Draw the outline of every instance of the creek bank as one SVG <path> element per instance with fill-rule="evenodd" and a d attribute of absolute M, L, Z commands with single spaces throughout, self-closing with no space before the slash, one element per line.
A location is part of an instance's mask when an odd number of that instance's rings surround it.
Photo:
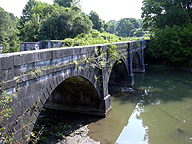
<path fill-rule="evenodd" d="M 176 66 L 169 64 L 163 64 L 159 63 L 161 64 L 148 63 L 146 65 L 145 63 L 145 68 L 148 69 L 148 68 L 159 69 L 175 69 L 187 71 L 192 72 L 192 68 L 188 68 Z"/>
<path fill-rule="evenodd" d="M 51 110 L 46 109 L 46 111 L 42 111 L 38 118 L 38 119 L 33 130 L 34 133 L 39 131 L 42 127 L 44 127 L 42 135 L 40 136 L 40 140 L 37 142 L 39 143 L 56 144 L 54 143 L 61 144 L 77 144 L 75 143 L 82 144 L 98 144 L 101 142 L 97 142 L 93 140 L 88 136 L 87 135 L 89 130 L 87 127 L 87 125 L 93 122 L 95 122 L 101 119 L 101 117 L 94 116 L 90 115 L 75 113 Z"/>
<path fill-rule="evenodd" d="M 64 138 L 64 139 L 57 143 L 58 144 L 100 144 L 100 142 L 98 142 L 92 139 L 88 136 L 87 136 L 89 129 L 86 127 L 89 125 L 86 125 L 78 129 L 68 136 Z"/>

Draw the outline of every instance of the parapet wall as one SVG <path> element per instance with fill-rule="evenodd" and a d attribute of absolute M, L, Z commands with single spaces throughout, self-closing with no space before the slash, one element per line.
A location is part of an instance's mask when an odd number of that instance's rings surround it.
<path fill-rule="evenodd" d="M 52 41 L 45 41 L 31 42 L 24 42 L 20 44 L 21 46 L 21 47 L 20 51 L 24 51 L 37 50 L 41 49 L 54 48 L 58 48 L 62 47 L 62 41 L 56 41 L 50 40 Z"/>

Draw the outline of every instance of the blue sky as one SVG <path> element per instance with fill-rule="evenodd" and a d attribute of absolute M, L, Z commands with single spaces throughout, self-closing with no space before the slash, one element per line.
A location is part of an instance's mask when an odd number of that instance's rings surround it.
<path fill-rule="evenodd" d="M 99 15 L 101 19 L 105 20 L 107 22 L 112 19 L 119 20 L 122 18 L 127 18 L 125 17 L 132 18 L 141 18 L 141 11 L 142 1 L 144 0 L 81 0 L 81 2 L 82 10 L 87 14 L 92 10 L 96 11 Z M 12 13 L 16 16 L 20 17 L 23 9 L 28 0 L 0 0 L 0 6 L 5 10 Z M 53 0 L 41 0 L 39 1 L 45 2 L 51 4 L 53 3 Z"/>

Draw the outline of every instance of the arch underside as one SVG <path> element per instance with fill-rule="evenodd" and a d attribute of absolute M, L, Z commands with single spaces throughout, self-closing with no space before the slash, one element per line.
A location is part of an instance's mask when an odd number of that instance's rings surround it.
<path fill-rule="evenodd" d="M 130 85 L 130 82 L 128 72 L 125 64 L 123 60 L 120 60 L 120 62 L 118 61 L 116 61 L 113 67 L 111 72 L 109 81 L 109 85 Z"/>
<path fill-rule="evenodd" d="M 97 112 L 99 113 L 100 108 L 101 104 L 101 100 L 94 86 L 86 79 L 80 76 L 73 76 L 69 78 L 68 78 L 59 85 L 56 88 L 52 93 L 45 104 L 44 105 L 45 108 L 60 110 L 76 112 L 79 112 L 89 114 L 96 114 Z"/>
<path fill-rule="evenodd" d="M 137 72 L 141 72 L 142 68 L 140 57 L 138 53 L 136 52 L 135 52 L 133 57 L 132 60 L 132 72 L 135 72 L 133 73 Z"/>

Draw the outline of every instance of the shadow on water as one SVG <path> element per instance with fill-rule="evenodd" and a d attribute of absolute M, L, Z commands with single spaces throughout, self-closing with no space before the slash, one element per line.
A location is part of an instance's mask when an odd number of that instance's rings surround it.
<path fill-rule="evenodd" d="M 93 139 L 97 141 L 100 141 L 101 144 L 114 144 L 122 131 L 124 127 L 128 125 L 128 120 L 133 112 L 137 103 L 139 99 L 135 96 L 135 93 L 119 92 L 111 90 L 110 91 L 111 95 L 112 93 L 112 106 L 113 108 L 111 112 L 107 117 L 96 122 L 88 125 L 89 131 L 88 135 Z"/>
<path fill-rule="evenodd" d="M 192 133 L 190 129 L 191 121 L 192 118 L 190 109 L 192 105 L 190 103 L 192 100 L 192 89 L 191 91 L 192 74 L 191 73 L 179 70 L 174 70 L 170 69 L 164 70 L 147 69 L 144 75 L 139 74 L 135 74 L 135 84 L 132 91 L 127 92 L 125 87 L 120 87 L 120 92 L 109 90 L 109 91 L 112 96 L 112 111 L 108 117 L 104 119 L 100 120 L 95 123 L 92 123 L 88 126 L 90 130 L 89 136 L 94 139 L 99 141 L 102 143 L 108 143 L 112 144 L 117 143 L 121 144 L 122 143 L 178 143 L 190 143 L 191 141 Z"/>
<path fill-rule="evenodd" d="M 143 81 L 143 84 L 138 85 L 138 83 L 137 82 L 134 88 L 135 89 L 137 93 L 138 91 L 142 94 L 141 99 L 141 103 L 144 105 L 152 104 L 165 103 L 173 101 L 181 101 L 185 98 L 192 98 L 192 89 L 191 91 L 192 83 L 192 79 L 191 72 L 184 71 L 182 70 L 170 69 L 164 70 L 148 69 L 143 79 L 141 75 L 135 74 L 135 77 L 136 81 Z"/>
<path fill-rule="evenodd" d="M 66 129 L 60 132 L 64 135 L 69 135 L 80 127 L 88 124 L 89 131 L 88 136 L 97 141 L 99 141 L 103 144 L 111 144 L 124 142 L 131 143 L 178 143 L 186 142 L 188 143 L 192 142 L 192 132 L 191 128 L 192 122 L 192 103 L 192 74 L 189 72 L 178 70 L 174 70 L 170 69 L 164 70 L 146 69 L 146 73 L 144 75 L 140 74 L 135 74 L 135 80 L 134 91 L 119 91 L 109 90 L 109 92 L 112 96 L 112 110 L 108 117 L 104 118 L 94 116 L 62 112 L 54 113 L 62 118 L 56 118 L 54 123 L 58 124 L 64 121 L 71 129 Z M 43 124 L 48 123 L 50 126 L 46 131 L 51 131 L 51 123 L 47 121 L 48 117 L 42 116 Z M 55 139 L 50 134 L 49 139 L 54 143 L 58 142 L 59 137 Z"/>

